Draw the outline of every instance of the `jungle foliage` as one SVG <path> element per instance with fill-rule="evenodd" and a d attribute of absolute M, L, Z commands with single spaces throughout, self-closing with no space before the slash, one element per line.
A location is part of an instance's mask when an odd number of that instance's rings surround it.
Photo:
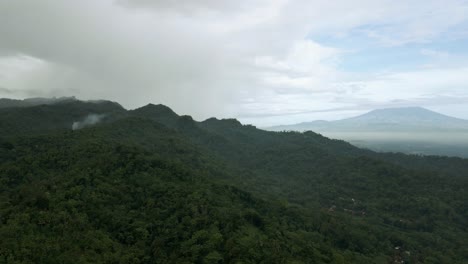
<path fill-rule="evenodd" d="M 179 116 L 163 105 L 150 105 L 129 112 L 113 102 L 86 102 L 73 101 L 47 105 L 0 108 L 0 263 L 396 263 L 468 263 L 468 206 L 467 202 L 468 160 L 455 158 L 410 156 L 401 154 L 380 154 L 356 148 L 343 141 L 331 140 L 312 132 L 267 132 L 231 119 L 196 122 L 190 116 Z M 90 114 L 106 114 L 99 124 L 72 131 L 72 123 L 83 119 Z"/>

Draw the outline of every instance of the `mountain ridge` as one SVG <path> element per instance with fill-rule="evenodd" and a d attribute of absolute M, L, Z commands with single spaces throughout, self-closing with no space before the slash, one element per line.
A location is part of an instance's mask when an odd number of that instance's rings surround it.
<path fill-rule="evenodd" d="M 342 140 L 332 140 L 313 132 L 269 132 L 229 119 L 211 118 L 198 123 L 189 116 L 179 116 L 166 106 L 152 105 L 129 111 L 111 103 L 96 104 L 77 102 L 0 110 L 0 160 L 0 204 L 0 259 L 8 263 L 301 263 L 392 263 L 402 259 L 411 263 L 463 263 L 466 258 L 466 195 L 468 160 L 455 158 L 410 156 L 399 154 L 381 154 L 357 148 Z M 97 113 L 110 118 L 73 131 L 71 123 Z"/>
<path fill-rule="evenodd" d="M 274 131 L 313 131 L 324 135 L 331 138 L 342 139 L 362 148 L 366 148 L 381 152 L 401 152 L 410 154 L 429 155 L 442 155 L 468 157 L 468 120 L 453 117 L 445 115 L 420 107 L 407 107 L 403 108 L 393 108 L 377 109 L 358 116 L 340 120 L 332 121 L 320 121 L 306 122 L 293 125 L 277 126 L 264 129 Z"/>
<path fill-rule="evenodd" d="M 373 110 L 358 116 L 334 121 L 328 121 L 320 120 L 289 125 L 281 125 L 264 128 L 271 131 L 289 130 L 294 130 L 299 131 L 312 130 L 316 129 L 318 132 L 328 130 L 335 131 L 333 130 L 343 131 L 347 130 L 352 131 L 356 130 L 360 131 L 364 130 L 369 131 L 398 131 L 426 129 L 431 128 L 439 130 L 458 129 L 464 129 L 468 130 L 468 120 L 453 117 L 445 115 L 420 107 L 406 107 L 402 108 L 386 108 Z M 399 126 L 407 126 L 405 127 L 397 127 Z"/>

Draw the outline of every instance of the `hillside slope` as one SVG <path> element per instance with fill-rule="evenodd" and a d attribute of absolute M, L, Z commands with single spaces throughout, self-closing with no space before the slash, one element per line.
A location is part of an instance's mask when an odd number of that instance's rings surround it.
<path fill-rule="evenodd" d="M 188 116 L 180 116 L 163 105 L 149 105 L 129 112 L 112 103 L 102 102 L 94 106 L 82 102 L 65 104 L 58 107 L 16 109 L 12 115 L 2 116 L 2 121 L 14 125 L 0 135 L 0 237 L 0 260 L 9 263 L 386 263 L 403 260 L 409 263 L 464 263 L 468 258 L 466 239 L 468 212 L 466 200 L 468 160 L 381 154 L 359 149 L 343 141 L 331 140 L 312 132 L 269 132 L 243 125 L 234 119 L 197 121 Z M 97 113 L 113 117 L 73 132 L 71 123 Z M 43 125 L 39 128 L 24 130 L 23 126 L 32 120 Z"/>

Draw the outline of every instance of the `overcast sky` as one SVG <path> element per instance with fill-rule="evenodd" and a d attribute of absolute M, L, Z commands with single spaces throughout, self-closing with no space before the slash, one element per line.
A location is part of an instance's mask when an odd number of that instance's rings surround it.
<path fill-rule="evenodd" d="M 117 101 L 127 108 L 135 108 L 150 103 L 164 103 L 180 114 L 189 114 L 200 120 L 213 116 L 238 118 L 243 122 L 261 126 L 292 123 L 322 119 L 340 119 L 378 108 L 408 106 L 421 106 L 457 117 L 468 119 L 468 1 L 452 0 L 248 0 L 224 1 L 212 0 L 0 0 L 0 97 L 18 98 L 35 97 L 68 96 L 74 95 L 81 99 L 107 99 Z"/>

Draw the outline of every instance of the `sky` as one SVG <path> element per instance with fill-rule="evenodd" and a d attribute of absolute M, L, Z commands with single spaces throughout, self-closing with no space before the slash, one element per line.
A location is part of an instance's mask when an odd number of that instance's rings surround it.
<path fill-rule="evenodd" d="M 180 114 L 189 114 L 199 121 L 214 116 L 220 118 L 236 118 L 243 122 L 260 126 L 287 124 L 316 120 L 335 120 L 353 116 L 378 108 L 420 106 L 456 117 L 468 119 L 468 1 L 454 0 L 246 0 L 229 1 L 207 0 L 0 0 L 0 97 L 14 98 L 75 96 L 81 99 L 107 99 L 119 102 L 129 110 L 151 103 L 168 105 Z"/>

